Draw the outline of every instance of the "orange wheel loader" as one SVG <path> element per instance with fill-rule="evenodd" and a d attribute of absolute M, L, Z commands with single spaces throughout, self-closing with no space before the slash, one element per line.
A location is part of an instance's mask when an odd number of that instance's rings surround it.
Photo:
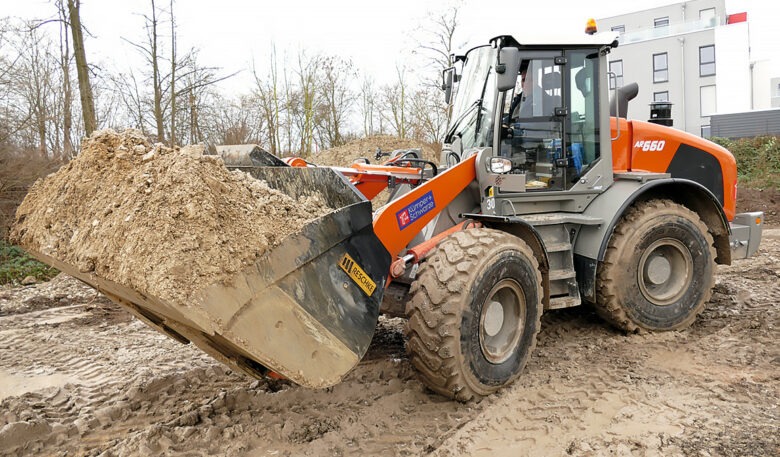
<path fill-rule="evenodd" d="M 628 332 L 678 330 L 691 324 L 712 294 L 715 266 L 755 254 L 760 241 L 763 213 L 736 214 L 737 174 L 734 157 L 724 148 L 680 130 L 624 118 L 635 84 L 611 91 L 606 56 L 618 44 L 615 34 L 601 33 L 542 42 L 505 35 L 468 51 L 441 75 L 446 99 L 452 102 L 452 119 L 438 166 L 420 158 L 414 151 L 400 151 L 381 165 L 361 161 L 345 168 L 313 166 L 299 159 L 282 160 L 251 148 L 234 155 L 245 162 L 226 161 L 294 197 L 316 189 L 336 211 L 313 221 L 242 273 L 232 286 L 215 285 L 204 292 L 202 307 L 219 319 L 205 319 L 96 276 L 84 274 L 56 259 L 38 256 L 98 288 L 153 327 L 184 342 L 192 342 L 230 366 L 259 377 L 274 372 L 304 386 L 325 387 L 339 382 L 360 360 L 369 346 L 380 313 L 408 318 L 407 350 L 424 383 L 435 392 L 462 401 L 478 399 L 506 386 L 520 375 L 536 342 L 543 311 L 590 303 L 608 322 Z M 369 200 L 385 189 L 391 190 L 389 202 L 374 210 Z"/>

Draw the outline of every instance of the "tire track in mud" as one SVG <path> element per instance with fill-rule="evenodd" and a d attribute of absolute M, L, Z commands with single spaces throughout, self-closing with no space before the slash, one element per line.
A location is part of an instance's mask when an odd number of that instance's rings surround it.
<path fill-rule="evenodd" d="M 9 369 L 20 375 L 34 376 L 50 372 L 69 378 L 60 384 L 0 401 L 0 428 L 11 423 L 17 441 L 0 434 L 0 455 L 37 455 L 55 450 L 77 455 L 157 455 L 164 453 L 195 455 L 238 455 L 251 451 L 263 456 L 265 450 L 282 455 L 314 454 L 369 455 L 415 455 L 434 445 L 434 438 L 469 420 L 474 414 L 470 407 L 442 399 L 425 391 L 406 360 L 398 321 L 381 326 L 369 355 L 342 383 L 325 390 L 307 390 L 284 381 L 254 380 L 231 372 L 201 353 L 172 341 L 131 319 L 113 323 L 88 315 L 78 306 L 14 316 L 13 325 L 0 320 L 0 347 L 14 347 L 12 356 L 0 362 L 0 369 Z M 29 423 L 41 428 L 34 436 L 22 434 Z M 103 309 L 94 310 L 95 315 L 103 316 Z"/>
<path fill-rule="evenodd" d="M 134 321 L 111 304 L 95 306 L 78 305 L 0 317 L 0 346 L 3 350 L 0 373 L 12 380 L 24 394 L 20 396 L 11 396 L 0 402 L 0 429 L 9 424 L 0 434 L 0 453 L 37 454 L 47 445 L 53 445 L 82 454 L 90 448 L 90 443 L 101 444 L 107 436 L 114 436 L 132 427 L 149 427 L 158 417 L 149 413 L 142 419 L 131 413 L 143 408 L 155 392 L 162 393 L 159 380 L 169 379 L 169 385 L 181 377 L 179 373 L 216 363 L 211 359 L 183 346 L 172 350 L 178 344 Z M 36 428 L 34 438 L 24 431 L 31 428 L 32 423 Z M 189 356 L 182 358 L 182 348 Z"/>
<path fill-rule="evenodd" d="M 684 411 L 656 407 L 657 399 L 652 391 L 643 387 L 640 381 L 643 376 L 637 369 L 638 362 L 628 361 L 616 366 L 610 363 L 610 355 L 621 351 L 623 346 L 642 343 L 643 335 L 622 336 L 597 320 L 591 312 L 579 310 L 550 313 L 544 318 L 539 350 L 518 382 L 495 397 L 485 399 L 481 414 L 451 436 L 441 442 L 432 456 L 477 455 L 564 455 L 582 436 L 596 436 L 608 429 L 626 430 L 631 428 L 629 418 L 642 417 L 644 422 L 642 433 L 677 433 L 680 429 L 676 426 L 670 426 L 684 417 Z"/>

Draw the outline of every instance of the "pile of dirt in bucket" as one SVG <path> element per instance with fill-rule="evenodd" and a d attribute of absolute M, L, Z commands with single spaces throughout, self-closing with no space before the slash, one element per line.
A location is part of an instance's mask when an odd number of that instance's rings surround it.
<path fill-rule="evenodd" d="M 240 171 L 229 171 L 219 157 L 204 155 L 198 147 L 168 148 L 160 144 L 151 145 L 140 131 L 130 129 L 120 133 L 103 129 L 85 140 L 80 155 L 57 172 L 36 182 L 18 210 L 10 238 L 25 248 L 76 266 L 83 273 L 90 273 L 162 299 L 183 302 L 200 288 L 219 281 L 225 281 L 286 237 L 297 232 L 308 222 L 330 211 L 324 200 L 316 193 L 297 200 Z"/>

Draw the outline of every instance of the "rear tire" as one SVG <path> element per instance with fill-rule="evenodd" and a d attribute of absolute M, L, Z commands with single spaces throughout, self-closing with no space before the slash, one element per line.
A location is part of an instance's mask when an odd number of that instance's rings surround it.
<path fill-rule="evenodd" d="M 532 251 L 521 239 L 500 231 L 480 228 L 461 231 L 445 238 L 421 266 L 410 291 L 411 298 L 407 304 L 407 347 L 412 363 L 417 369 L 423 382 L 433 391 L 460 401 L 480 399 L 513 382 L 522 371 L 536 343 L 536 337 L 540 327 L 542 289 L 539 268 Z"/>
<path fill-rule="evenodd" d="M 714 257 L 713 238 L 697 214 L 685 207 L 668 200 L 653 200 L 640 203 L 629 209 L 611 236 L 604 261 L 599 265 L 596 310 L 606 320 L 621 329 L 632 333 L 641 329 L 659 331 L 677 330 L 690 326 L 710 298 L 714 280 Z"/>

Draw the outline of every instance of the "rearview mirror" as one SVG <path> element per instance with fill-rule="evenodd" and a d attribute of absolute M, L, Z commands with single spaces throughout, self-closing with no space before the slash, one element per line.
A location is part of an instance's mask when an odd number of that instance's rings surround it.
<path fill-rule="evenodd" d="M 500 48 L 497 64 L 500 64 L 503 68 L 502 72 L 496 71 L 497 83 L 497 89 L 500 91 L 505 91 L 514 88 L 516 84 L 521 62 L 519 50 L 518 48 L 510 47 Z"/>
<path fill-rule="evenodd" d="M 455 67 L 450 67 L 442 71 L 443 82 L 441 87 L 445 94 L 445 103 L 448 104 L 450 103 L 452 95 L 453 82 L 453 78 L 455 71 Z"/>

